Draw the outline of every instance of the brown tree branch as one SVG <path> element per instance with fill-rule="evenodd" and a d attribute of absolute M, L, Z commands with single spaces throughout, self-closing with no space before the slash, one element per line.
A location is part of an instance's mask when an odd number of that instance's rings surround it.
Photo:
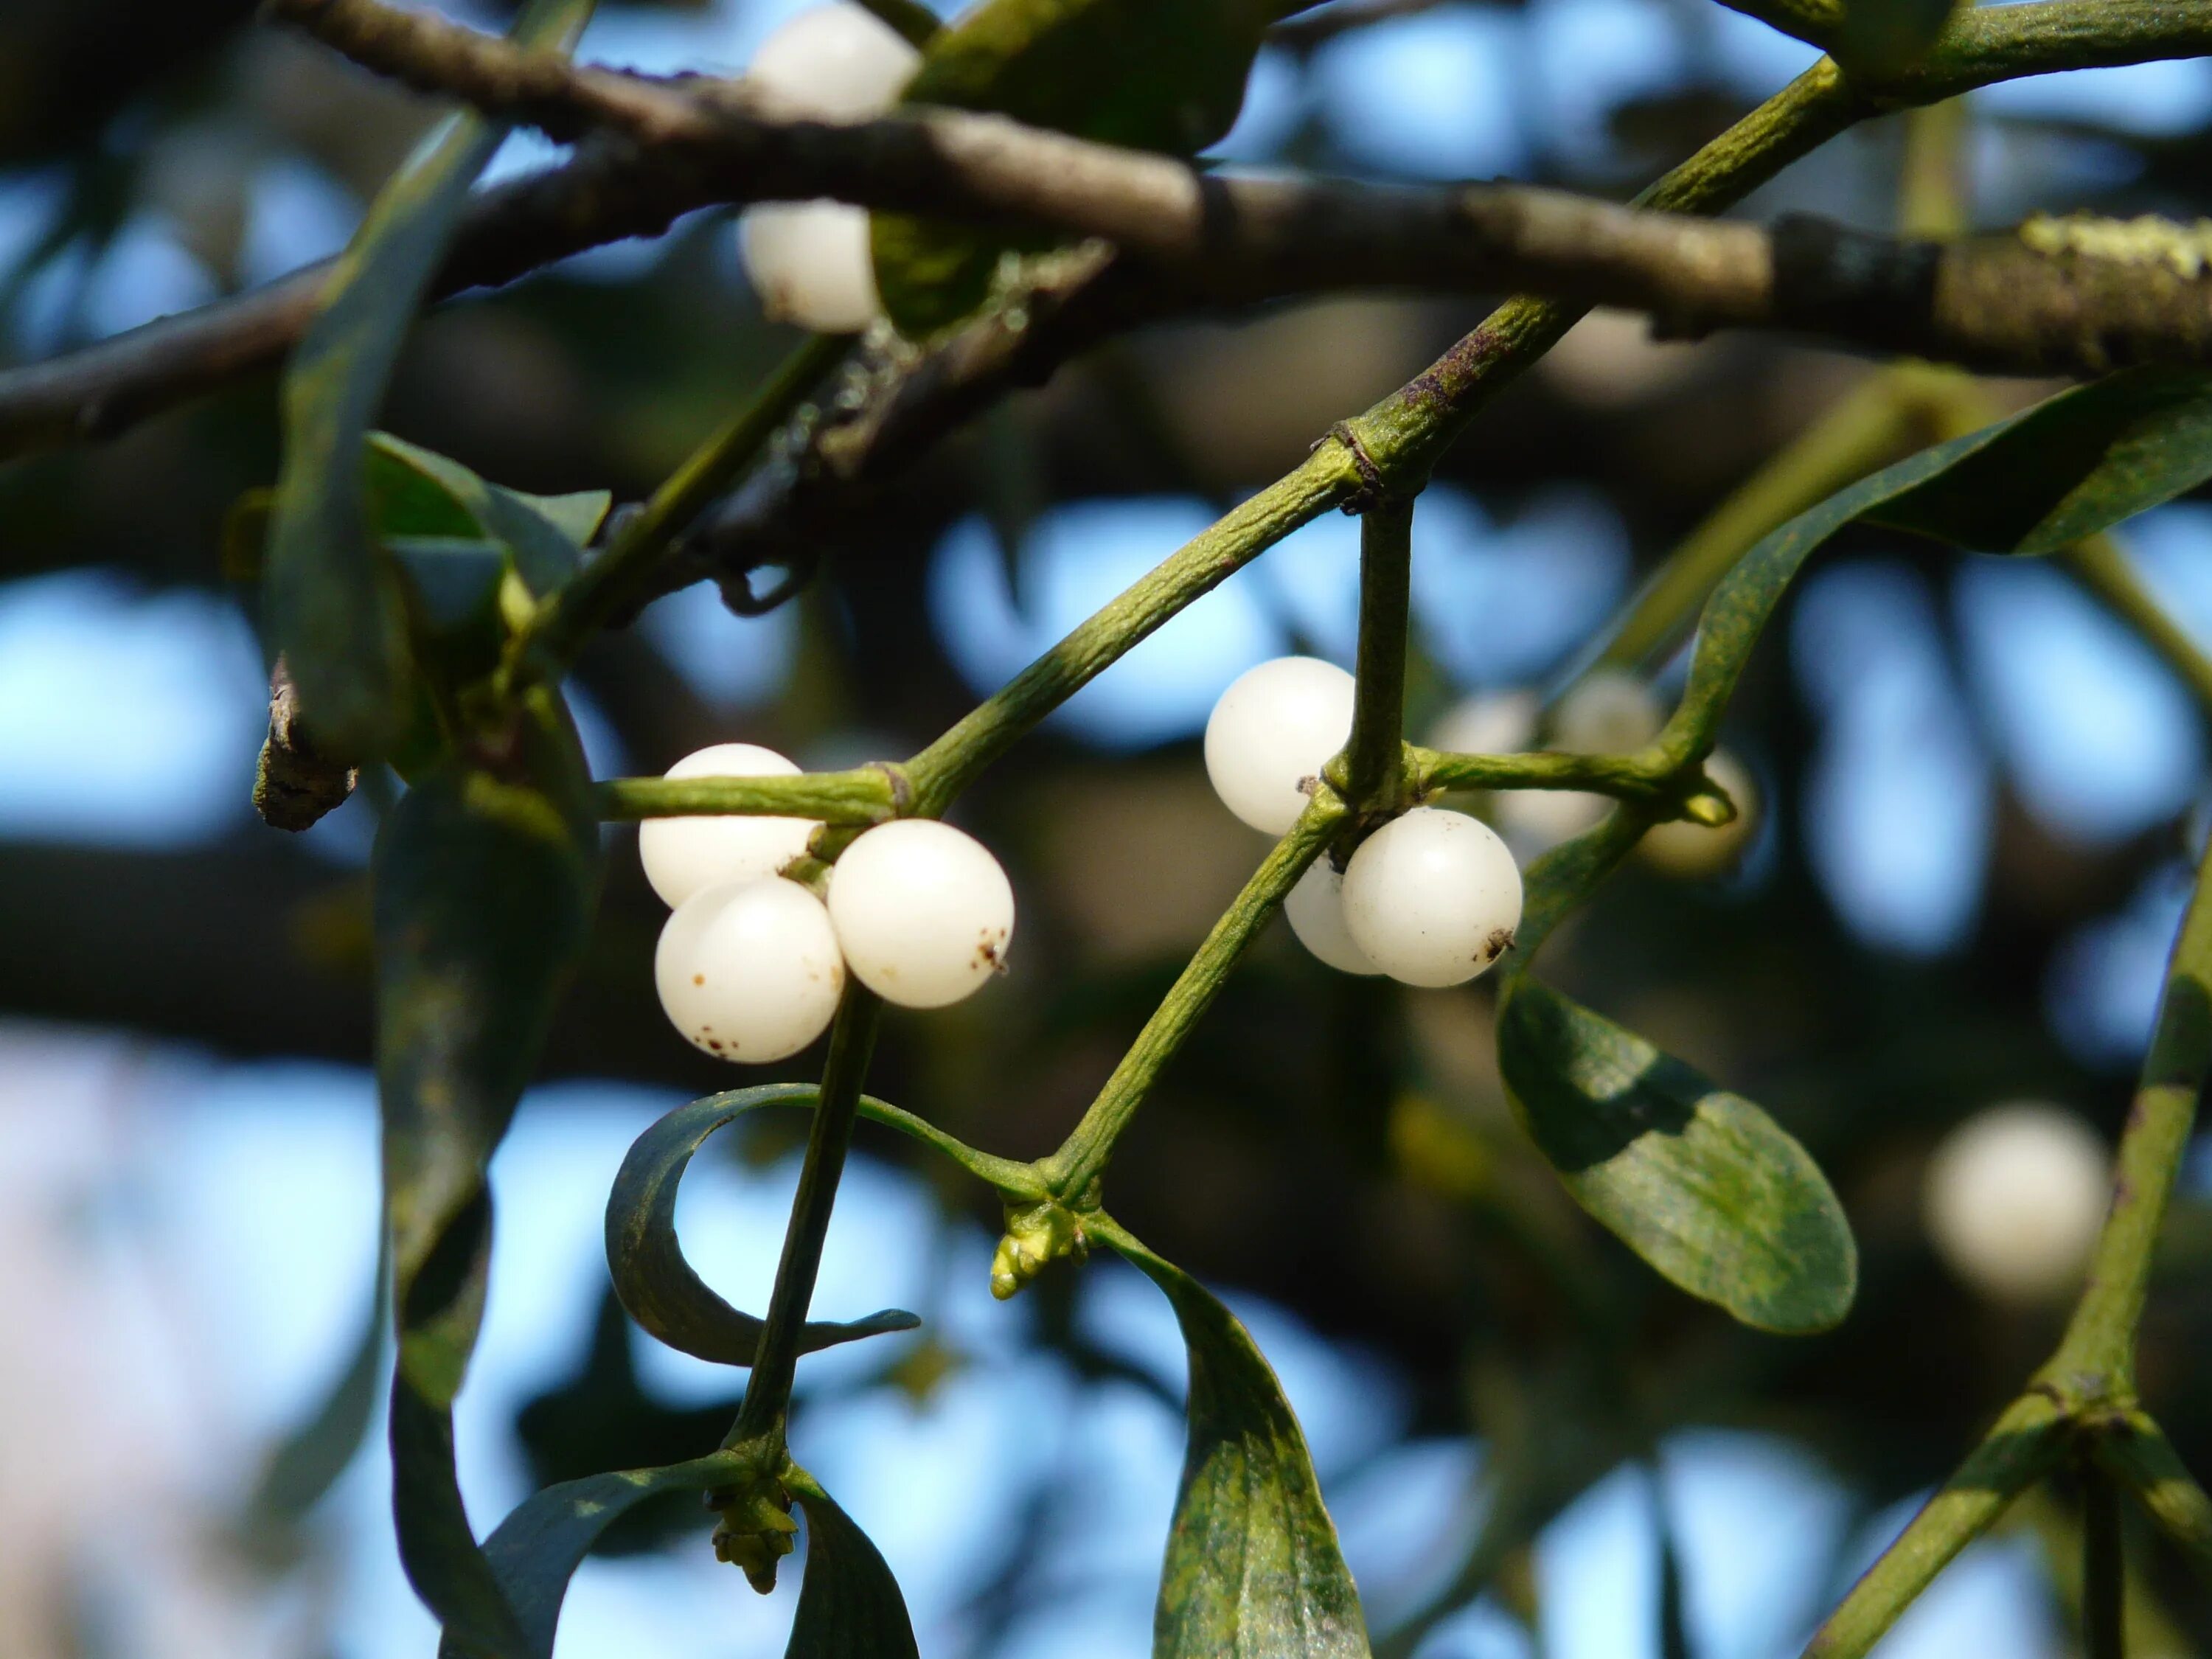
<path fill-rule="evenodd" d="M 71 356 L 0 375 L 0 455 L 104 435 L 281 358 L 313 312 L 324 272 L 313 267 L 258 293 L 143 327 Z M 1822 106 L 1808 143 L 1878 110 L 1947 97 L 1978 84 L 2079 64 L 2113 64 L 2212 50 L 2212 19 L 2147 0 L 2045 0 L 1957 15 L 1917 67 L 1874 91 L 1843 86 L 1831 65 L 1820 65 L 1776 103 Z M 659 232 L 684 210 L 774 191 L 758 180 L 743 193 L 675 143 L 647 153 L 627 143 L 593 141 L 570 164 L 484 194 L 465 225 L 435 292 L 508 281 L 540 264 L 610 240 Z M 917 378 L 898 375 L 897 397 L 912 410 L 920 383 L 945 387 L 955 416 L 986 404 L 1006 384 L 1043 378 L 1052 366 L 1048 341 L 1011 352 L 1005 329 L 987 321 Z M 349 0 L 289 0 L 292 9 L 331 24 L 366 17 L 372 27 L 353 29 L 362 52 L 404 57 L 428 28 L 467 52 L 485 42 L 471 31 Z M 1121 286 L 1109 303 L 1066 306 L 1079 322 L 1059 333 L 1070 349 L 1082 349 L 1107 331 L 1207 303 L 1207 297 L 1154 278 Z M 696 99 L 680 86 L 594 71 L 596 106 L 649 131 L 693 130 Z M 2068 280 L 2059 279 L 2057 314 L 2043 324 L 2073 332 L 2073 355 L 2115 361 L 2141 342 L 2130 320 L 2115 343 L 2082 327 Z M 566 66 L 535 64 L 516 75 L 491 62 L 474 70 L 514 100 L 566 84 Z M 893 417 L 880 423 L 886 434 L 945 423 Z M 880 123 L 911 142 L 919 124 Z M 571 108 L 561 127 L 577 131 L 588 123 Z M 1902 328 L 1898 349 L 1921 349 Z M 2159 301 L 2169 306 L 2193 296 L 2168 292 Z M 1063 283 L 1054 307 L 1075 298 Z M 784 187 L 818 193 L 794 178 Z"/>
<path fill-rule="evenodd" d="M 1647 311 L 1675 332 L 1748 325 L 1814 333 L 1850 343 L 2012 373 L 2100 372 L 2124 362 L 2212 361 L 2212 239 L 2179 228 L 2140 224 L 2130 239 L 2093 230 L 1937 243 L 1900 240 L 1795 219 L 1771 229 L 1694 221 L 1549 191 L 1500 185 L 1419 190 L 1319 179 L 1210 176 L 1182 160 L 1115 149 L 988 115 L 943 110 L 847 126 L 784 120 L 741 83 L 654 82 L 582 65 L 374 0 L 276 0 L 276 8 L 370 67 L 568 139 L 605 127 L 738 181 L 731 199 L 805 199 L 828 194 L 873 209 L 933 213 L 975 222 L 1036 224 L 1103 239 L 1170 270 L 1192 296 L 1225 304 L 1344 287 L 1523 289 Z"/>

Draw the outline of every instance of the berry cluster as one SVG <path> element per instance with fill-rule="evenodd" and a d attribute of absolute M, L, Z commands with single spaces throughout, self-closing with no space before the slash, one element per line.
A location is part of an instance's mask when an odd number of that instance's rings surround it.
<path fill-rule="evenodd" d="M 1493 830 L 1478 819 L 1447 810 L 1418 806 L 1391 820 L 1363 841 L 1340 870 L 1327 857 L 1310 866 L 1285 901 L 1285 911 L 1294 933 L 1312 954 L 1332 967 L 1357 975 L 1382 974 L 1415 986 L 1443 987 L 1470 981 L 1494 964 L 1510 945 L 1522 913 L 1522 888 L 1513 855 Z M 1332 664 L 1292 656 L 1264 663 L 1241 676 L 1221 696 L 1209 719 L 1203 747 L 1209 775 L 1222 801 L 1244 822 L 1268 834 L 1285 832 L 1303 811 L 1310 782 L 1350 737 L 1354 692 L 1353 677 Z"/>
<path fill-rule="evenodd" d="M 827 199 L 757 204 L 743 213 L 739 222 L 740 248 L 746 270 L 769 317 L 823 333 L 853 333 L 866 329 L 881 309 L 872 264 L 870 218 L 867 210 Z M 836 1 L 800 12 L 764 40 L 747 70 L 747 82 L 797 114 L 826 122 L 864 122 L 890 110 L 920 61 L 917 49 L 860 5 Z"/>
<path fill-rule="evenodd" d="M 962 1000 L 1003 968 L 1013 927 L 1014 900 L 1006 874 L 989 850 L 963 831 L 932 819 L 899 819 L 863 831 L 829 870 L 826 902 L 809 887 L 779 872 L 806 852 L 816 823 L 799 818 L 734 814 L 655 818 L 641 826 L 640 854 L 648 882 L 672 909 L 655 951 L 655 987 L 672 1024 L 699 1048 L 726 1060 L 754 1064 L 787 1057 L 816 1040 L 833 1018 L 848 970 L 870 990 L 896 1006 L 934 1009 Z M 756 745 L 728 743 L 695 752 L 668 770 L 669 778 L 756 778 L 797 775 L 799 767 L 778 753 Z"/>

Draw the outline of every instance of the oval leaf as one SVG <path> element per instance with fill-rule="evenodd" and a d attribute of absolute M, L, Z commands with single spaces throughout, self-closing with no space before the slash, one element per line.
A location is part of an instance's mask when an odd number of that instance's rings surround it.
<path fill-rule="evenodd" d="M 377 1047 L 386 1218 L 399 1347 L 390 1422 L 401 1557 L 421 1595 L 455 1634 L 460 1653 L 507 1655 L 516 1651 L 515 1624 L 476 1547 L 454 1479 L 451 1413 L 481 1317 L 489 1259 L 492 1207 L 484 1171 L 541 1051 L 556 999 L 585 944 L 597 890 L 599 843 L 581 751 L 556 698 L 540 692 L 511 737 L 509 757 L 498 770 L 449 758 L 432 769 L 395 806 L 381 829 L 373 865 L 377 965 Z"/>
<path fill-rule="evenodd" d="M 281 393 L 283 460 L 276 487 L 264 568 L 265 611 L 273 650 L 287 655 L 311 726 L 337 752 L 356 759 L 384 751 L 405 725 L 408 653 L 401 605 L 368 533 L 362 447 L 410 320 L 420 305 L 475 179 L 504 137 L 506 128 L 471 113 L 454 117 L 382 191 L 328 279 L 319 313 L 293 354 Z M 592 9 L 592 0 L 534 0 L 515 25 L 514 38 L 524 45 L 566 47 L 578 36 Z"/>
<path fill-rule="evenodd" d="M 1091 1231 L 1154 1280 L 1175 1309 L 1189 1357 L 1187 1455 L 1165 1557 L 1155 1620 L 1154 1659 L 1365 1659 L 1370 1651 L 1357 1592 L 1322 1500 L 1303 1434 L 1271 1369 L 1243 1326 L 1219 1301 L 1182 1271 L 1155 1255 L 1109 1218 L 1093 1217 Z"/>
<path fill-rule="evenodd" d="M 1726 1091 L 1630 1032 L 1531 980 L 1512 985 L 1498 1013 L 1499 1066 L 1524 1127 L 1579 1204 L 1670 1282 L 1758 1328 L 1793 1334 L 1827 1329 L 1846 1315 L 1856 1291 L 1856 1248 L 1838 1201 L 1812 1157 L 1752 1102 Z"/>
<path fill-rule="evenodd" d="M 611 1190 L 605 1217 L 606 1249 L 612 1282 L 625 1308 L 646 1331 L 672 1348 L 717 1364 L 750 1365 L 763 1328 L 761 1319 L 732 1307 L 698 1277 L 684 1256 L 674 1225 L 679 1184 L 692 1157 L 711 1134 L 749 1111 L 770 1105 L 812 1105 L 818 1091 L 812 1083 L 765 1085 L 708 1097 L 668 1113 L 644 1133 L 628 1152 Z M 799 1352 L 806 1352 L 879 1334 L 915 1328 L 921 1321 L 904 1310 L 887 1310 L 850 1322 L 810 1322 L 802 1328 Z"/>
<path fill-rule="evenodd" d="M 932 38 L 902 101 L 1004 113 L 1021 121 L 1123 147 L 1190 155 L 1227 133 L 1242 104 L 1245 83 L 1274 8 L 1256 0 L 984 0 Z M 902 216 L 877 215 L 872 230 L 878 284 L 886 313 L 904 334 L 919 338 L 956 322 L 982 304 L 1000 254 L 1016 244 Z"/>
<path fill-rule="evenodd" d="M 574 1573 L 605 1530 L 647 1499 L 673 1492 L 703 1492 L 742 1473 L 740 1460 L 724 1451 L 678 1465 L 599 1474 L 562 1483 L 537 1492 L 510 1513 L 486 1542 L 483 1552 L 492 1575 L 519 1623 L 525 1659 L 551 1659 L 561 1605 Z M 441 1659 L 464 1659 L 467 1652 L 450 1631 L 440 1646 Z"/>
<path fill-rule="evenodd" d="M 917 1659 L 917 1646 L 907 1607 L 894 1576 L 869 1538 L 805 1472 L 794 1467 L 787 1470 L 783 1482 L 805 1512 L 807 1527 L 807 1552 L 801 1595 L 786 1651 L 787 1659 Z"/>

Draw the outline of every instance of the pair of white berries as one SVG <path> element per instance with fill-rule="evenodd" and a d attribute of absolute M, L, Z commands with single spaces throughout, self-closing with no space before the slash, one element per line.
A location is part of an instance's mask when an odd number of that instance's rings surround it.
<path fill-rule="evenodd" d="M 1665 712 L 1646 682 L 1620 670 L 1598 670 L 1582 678 L 1562 697 L 1548 722 L 1548 746 L 1568 753 L 1630 754 L 1649 744 L 1664 725 Z M 1744 853 L 1757 823 L 1758 790 L 1750 771 L 1725 750 L 1712 752 L 1705 763 L 1707 775 L 1736 804 L 1737 816 L 1725 825 L 1710 826 L 1683 818 L 1662 823 L 1648 830 L 1636 849 L 1644 862 L 1668 876 L 1691 881 L 1717 876 L 1734 867 Z M 1454 706 L 1438 722 L 1431 738 L 1434 748 L 1458 753 L 1508 754 L 1527 750 L 1538 737 L 1542 711 L 1535 693 L 1522 690 L 1479 695 Z M 1607 796 L 1577 791 L 1525 789 L 1501 792 L 1489 809 L 1506 838 L 1525 858 L 1534 856 L 1595 826 L 1613 805 Z"/>
<path fill-rule="evenodd" d="M 873 273 L 869 213 L 864 209 L 830 200 L 757 204 L 739 218 L 739 246 L 748 275 L 769 317 L 825 333 L 855 333 L 868 327 L 881 309 Z M 894 106 L 921 60 L 917 50 L 881 20 L 857 4 L 837 0 L 799 14 L 765 39 L 748 68 L 746 80 L 796 115 L 827 122 L 855 123 L 884 114 Z"/>
<path fill-rule="evenodd" d="M 1384 974 L 1412 986 L 1442 987 L 1468 981 L 1493 965 L 1510 947 L 1521 917 L 1522 894 L 1518 868 L 1503 841 L 1481 821 L 1449 811 L 1418 806 L 1391 820 L 1361 842 L 1341 872 L 1325 857 L 1309 867 L 1285 900 L 1285 912 L 1294 933 L 1315 957 L 1341 971 L 1364 975 Z M 1278 836 L 1293 825 L 1307 803 L 1306 784 L 1346 742 L 1352 727 L 1355 682 L 1343 669 L 1319 659 L 1289 656 L 1248 670 L 1223 693 L 1208 720 L 1203 748 L 1209 776 L 1224 805 L 1251 827 Z"/>
<path fill-rule="evenodd" d="M 897 819 L 859 835 L 830 869 L 827 902 L 778 872 L 806 851 L 816 822 L 790 817 L 732 814 L 648 819 L 640 829 L 640 854 L 648 882 L 673 908 L 655 949 L 655 987 L 672 1024 L 698 1048 L 725 1060 L 754 1064 L 787 1057 L 816 1040 L 834 1018 L 848 969 L 870 990 L 896 1006 L 934 1009 L 963 1000 L 1002 968 L 1013 927 L 1012 885 L 993 854 L 963 831 L 932 819 Z M 669 769 L 669 778 L 789 776 L 800 769 L 784 756 L 757 745 L 729 743 L 697 751 Z"/>
<path fill-rule="evenodd" d="M 2078 1288 L 2101 1229 L 2110 1197 L 2111 1161 L 2103 1142 L 2081 1118 L 2053 1104 L 2016 1101 L 1986 1109 L 1959 1125 L 1939 1146 L 1926 1167 L 1922 1195 L 1924 1225 L 1936 1253 L 1960 1279 L 1996 1301 L 2021 1307 L 2050 1303 Z"/>

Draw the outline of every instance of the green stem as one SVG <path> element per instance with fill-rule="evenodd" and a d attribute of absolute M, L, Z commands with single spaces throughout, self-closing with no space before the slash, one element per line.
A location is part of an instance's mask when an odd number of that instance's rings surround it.
<path fill-rule="evenodd" d="M 780 1450 L 796 1365 L 799 1336 L 805 1322 L 878 1023 L 881 1005 L 875 995 L 849 979 L 830 1039 L 823 1079 L 768 1310 L 739 1413 L 723 1443 L 727 1449 Z"/>
<path fill-rule="evenodd" d="M 1361 520 L 1361 588 L 1353 724 L 1343 761 L 1346 801 L 1356 813 L 1391 811 L 1400 804 L 1404 784 L 1405 751 L 1402 732 L 1408 622 L 1413 496 L 1391 496 L 1370 507 Z"/>
<path fill-rule="evenodd" d="M 1674 768 L 1649 762 L 1641 757 L 1546 750 L 1524 751 L 1508 755 L 1484 755 L 1433 750 L 1409 744 L 1406 752 L 1416 793 L 1436 789 L 1553 789 L 1606 794 L 1626 799 L 1656 802 L 1667 798 L 1668 781 L 1676 775 Z"/>
<path fill-rule="evenodd" d="M 2175 945 L 2149 1051 L 2119 1145 L 2112 1205 L 2093 1258 L 2087 1284 L 2059 1348 L 2040 1375 L 2056 1389 L 2086 1398 L 2132 1401 L 2136 1334 L 2144 1308 L 2157 1240 L 2193 1125 L 2198 1097 L 2212 1069 L 2212 856 L 2208 852 Z"/>
<path fill-rule="evenodd" d="M 1121 1133 L 1219 991 L 1238 958 L 1341 824 L 1346 812 L 1342 802 L 1325 788 L 1273 848 L 1213 927 L 1060 1148 L 1036 1167 L 1054 1194 L 1064 1200 L 1079 1200 L 1103 1169 Z"/>
<path fill-rule="evenodd" d="M 2045 1395 L 2033 1392 L 2015 1401 L 1950 1480 L 1917 1513 L 1904 1532 L 1863 1576 L 1804 1650 L 1803 1659 L 1856 1659 L 1868 1652 L 1905 1609 L 1965 1547 L 1996 1522 L 2014 1498 L 2051 1469 L 2063 1451 L 2065 1419 L 2061 1406 Z"/>
<path fill-rule="evenodd" d="M 871 826 L 898 815 L 908 793 L 902 777 L 890 766 L 869 765 L 846 771 L 754 778 L 617 778 L 599 783 L 599 817 L 608 821 L 629 821 L 665 817 L 715 814 L 755 814 L 804 817 L 840 825 Z"/>
<path fill-rule="evenodd" d="M 2181 1549 L 2199 1577 L 2212 1583 L 2212 1498 L 2188 1471 L 2166 1435 L 2148 1415 L 2131 1410 L 2107 1426 L 2094 1441 L 2094 1453 L 2106 1473 L 2130 1489 L 2167 1537 Z"/>
<path fill-rule="evenodd" d="M 1597 659 L 1600 665 L 1634 669 L 1653 665 L 1670 654 L 1688 632 L 1714 586 L 1759 539 L 1799 514 L 1909 452 L 1921 432 L 1923 419 L 1893 374 L 1881 371 L 1870 376 L 1752 474 L 1671 552 L 1632 599 L 1629 611 Z"/>
<path fill-rule="evenodd" d="M 2059 562 L 2081 587 L 2104 608 L 2148 644 L 2181 682 L 2204 714 L 2212 717 L 2212 661 L 2148 590 L 2133 563 L 2111 536 L 2100 534 L 2067 549 L 2059 555 Z"/>
<path fill-rule="evenodd" d="M 935 14 L 915 0 L 857 0 L 857 3 L 917 48 L 926 49 L 943 27 Z"/>
<path fill-rule="evenodd" d="M 1753 18 L 1781 33 L 1826 51 L 1844 24 L 1844 9 L 1836 0 L 1720 0 L 1728 8 Z"/>
<path fill-rule="evenodd" d="M 1905 116 L 1905 144 L 1899 183 L 1899 228 L 1901 235 L 1948 240 L 1965 235 L 1970 228 L 1968 150 L 1971 131 L 1971 106 L 1960 98 L 1913 109 Z"/>
<path fill-rule="evenodd" d="M 509 648 L 509 672 L 535 656 L 550 665 L 554 674 L 562 671 L 591 634 L 637 599 L 653 568 L 677 536 L 751 462 L 785 420 L 851 345 L 849 336 L 813 335 L 794 349 L 750 401 L 695 451 L 623 526 L 612 544 L 544 603 Z"/>
<path fill-rule="evenodd" d="M 2124 1659 L 2124 1556 L 2118 1491 L 2106 1472 L 2092 1462 L 2081 1470 L 2084 1487 L 2081 1619 L 2084 1659 Z"/>
<path fill-rule="evenodd" d="M 1077 691 L 1152 633 L 1282 538 L 1356 495 L 1362 481 L 1343 442 L 1326 440 L 1300 467 L 1244 502 L 1117 596 L 908 763 L 920 815 L 937 816 L 989 764 Z"/>

